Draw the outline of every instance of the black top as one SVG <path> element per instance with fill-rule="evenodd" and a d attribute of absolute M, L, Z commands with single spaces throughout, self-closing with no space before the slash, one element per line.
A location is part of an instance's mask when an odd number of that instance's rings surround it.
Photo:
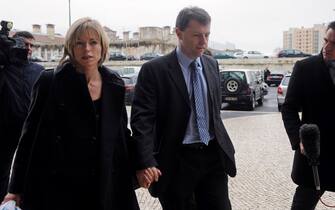
<path fill-rule="evenodd" d="M 93 101 L 94 107 L 95 109 L 96 123 L 97 139 L 100 139 L 100 134 L 99 130 L 100 132 L 101 122 L 101 109 L 102 99 L 100 98 L 98 99 Z"/>
<path fill-rule="evenodd" d="M 94 146 L 96 149 L 96 153 L 95 158 L 96 166 L 98 166 L 99 160 L 100 148 L 101 135 L 100 131 L 101 125 L 101 106 L 102 102 L 101 98 L 98 99 L 93 101 L 95 111 L 96 127 L 96 140 L 97 141 L 93 142 Z"/>

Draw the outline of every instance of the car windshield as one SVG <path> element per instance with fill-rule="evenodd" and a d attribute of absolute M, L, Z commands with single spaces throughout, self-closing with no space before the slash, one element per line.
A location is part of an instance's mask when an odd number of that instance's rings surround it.
<path fill-rule="evenodd" d="M 290 78 L 290 76 L 285 76 L 287 77 L 284 77 L 282 81 L 282 85 L 287 86 L 288 86 Z"/>
<path fill-rule="evenodd" d="M 227 80 L 229 78 L 235 78 L 239 80 L 246 81 L 246 76 L 244 72 L 238 71 L 226 71 L 228 72 L 223 72 L 222 77 L 221 79 L 223 80 Z"/>

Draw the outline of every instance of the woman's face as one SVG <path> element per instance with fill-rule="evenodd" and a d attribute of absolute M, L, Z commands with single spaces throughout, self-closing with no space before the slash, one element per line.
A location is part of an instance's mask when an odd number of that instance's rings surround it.
<path fill-rule="evenodd" d="M 77 39 L 74 48 L 74 58 L 77 64 L 84 70 L 89 69 L 96 68 L 98 67 L 98 63 L 101 58 L 101 53 L 102 49 L 100 41 L 98 34 L 95 31 L 89 30 L 88 31 L 79 36 L 78 41 Z"/>

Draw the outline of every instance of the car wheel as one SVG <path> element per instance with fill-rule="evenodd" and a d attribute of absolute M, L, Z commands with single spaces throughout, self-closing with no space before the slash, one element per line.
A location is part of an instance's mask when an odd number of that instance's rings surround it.
<path fill-rule="evenodd" d="M 241 88 L 241 83 L 238 79 L 232 78 L 231 78 L 227 80 L 224 85 L 225 90 L 230 93 L 234 93 L 235 94 L 239 92 Z"/>
<path fill-rule="evenodd" d="M 253 111 L 254 110 L 256 106 L 256 102 L 254 94 L 252 94 L 251 97 L 251 101 L 249 102 L 248 109 L 249 111 Z"/>

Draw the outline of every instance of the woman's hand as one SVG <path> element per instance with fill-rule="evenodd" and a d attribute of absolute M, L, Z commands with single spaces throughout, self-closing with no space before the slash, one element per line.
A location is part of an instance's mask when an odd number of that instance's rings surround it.
<path fill-rule="evenodd" d="M 17 206 L 20 206 L 21 198 L 20 194 L 16 194 L 8 193 L 4 198 L 2 202 L 2 204 L 8 201 L 13 200 L 15 201 Z"/>

